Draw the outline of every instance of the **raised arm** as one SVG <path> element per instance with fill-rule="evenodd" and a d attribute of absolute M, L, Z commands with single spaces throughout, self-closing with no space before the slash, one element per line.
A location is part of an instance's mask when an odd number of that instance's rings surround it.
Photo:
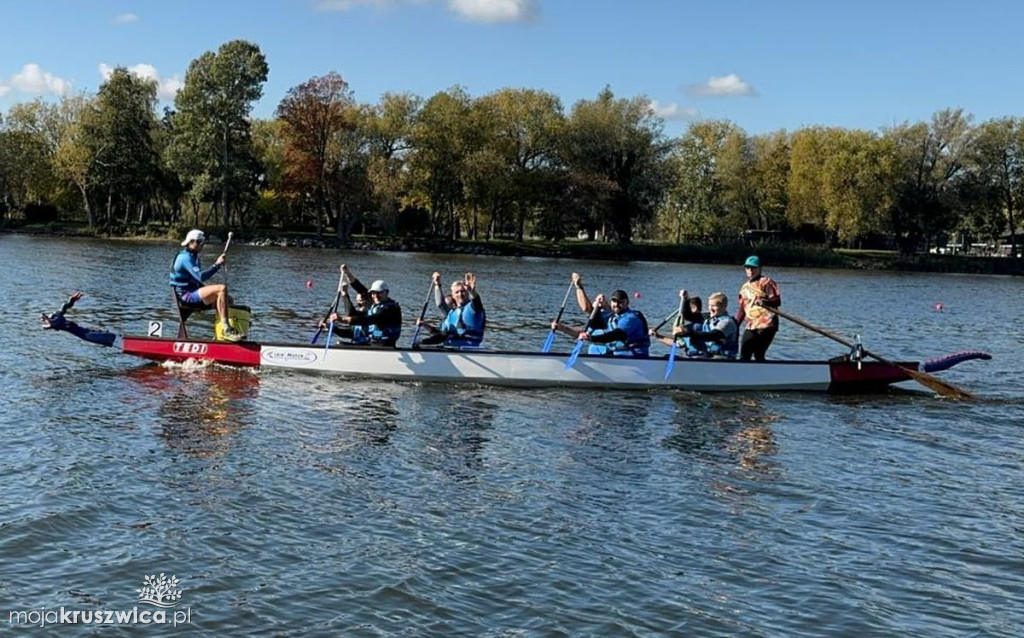
<path fill-rule="evenodd" d="M 593 309 L 590 299 L 588 297 L 584 288 L 582 277 L 579 273 L 574 272 L 571 276 L 571 280 L 576 289 L 576 300 L 579 307 L 583 312 L 589 316 Z"/>

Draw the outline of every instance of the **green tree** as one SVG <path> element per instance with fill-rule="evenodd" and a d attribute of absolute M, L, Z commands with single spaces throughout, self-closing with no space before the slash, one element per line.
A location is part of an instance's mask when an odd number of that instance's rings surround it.
<path fill-rule="evenodd" d="M 719 172 L 719 161 L 727 140 L 740 130 L 730 122 L 722 120 L 706 120 L 690 125 L 677 142 L 669 160 L 671 179 L 667 190 L 665 203 L 659 215 L 659 226 L 665 235 L 671 237 L 678 243 L 687 235 L 702 235 L 722 232 L 722 223 L 718 220 L 725 208 L 723 193 L 724 187 Z"/>
<path fill-rule="evenodd" d="M 10 107 L 0 132 L 0 183 L 4 184 L 4 197 L 9 208 L 21 208 L 30 203 L 53 202 L 58 182 L 52 164 L 55 147 L 57 120 L 56 107 L 38 99 L 31 102 L 15 104 Z"/>
<path fill-rule="evenodd" d="M 827 212 L 825 223 L 830 235 L 847 245 L 853 245 L 865 237 L 885 232 L 887 228 L 886 211 L 891 208 L 893 193 L 886 185 L 892 182 L 891 167 L 885 145 L 874 133 L 854 130 L 850 131 L 833 130 L 828 139 L 827 156 L 821 168 L 821 198 Z"/>
<path fill-rule="evenodd" d="M 474 209 L 484 205 L 494 221 L 500 220 L 504 211 L 514 212 L 515 239 L 522 241 L 531 213 L 547 199 L 547 190 L 558 164 L 558 142 L 565 123 L 560 100 L 551 93 L 527 89 L 503 89 L 478 99 L 474 107 L 477 131 L 485 131 L 480 150 L 466 160 L 466 171 L 474 176 L 472 189 Z M 471 233 L 476 238 L 477 226 L 474 216 Z M 492 223 L 487 233 L 490 237 L 495 227 Z"/>
<path fill-rule="evenodd" d="M 997 243 L 1003 233 L 1009 230 L 1012 255 L 1017 255 L 1017 233 L 1018 215 L 1024 201 L 1024 121 L 1010 116 L 987 121 L 978 126 L 975 139 L 967 158 L 970 175 L 969 182 L 972 189 L 971 197 L 965 198 L 969 203 L 967 225 L 976 232 Z"/>
<path fill-rule="evenodd" d="M 232 224 L 231 201 L 245 204 L 254 199 L 263 172 L 253 153 L 249 117 L 253 103 L 261 97 L 268 70 L 265 58 L 257 45 L 241 40 L 234 40 L 221 45 L 216 53 L 205 52 L 191 63 L 185 77 L 184 85 L 175 98 L 175 111 L 171 118 L 171 133 L 167 153 L 168 162 L 177 173 L 195 201 L 213 201 L 218 195 L 223 226 Z"/>
<path fill-rule="evenodd" d="M 430 211 L 433 231 L 454 239 L 461 233 L 458 215 L 465 194 L 462 171 L 465 159 L 477 146 L 478 131 L 473 130 L 471 112 L 473 101 L 462 87 L 454 87 L 431 96 L 417 115 L 410 137 L 412 148 L 408 158 L 410 194 L 409 204 L 422 206 Z"/>
<path fill-rule="evenodd" d="M 375 203 L 379 211 L 378 224 L 385 233 L 394 233 L 398 226 L 398 216 L 404 191 L 405 171 L 414 123 L 423 104 L 422 98 L 409 93 L 385 93 L 376 105 L 363 107 L 361 116 L 362 126 L 367 138 L 369 155 L 368 166 L 368 175 L 372 188 Z"/>
<path fill-rule="evenodd" d="M 904 124 L 885 131 L 882 137 L 889 142 L 893 154 L 891 158 L 895 169 L 891 174 L 893 181 L 890 185 L 894 193 L 893 202 L 889 210 L 890 226 L 902 253 L 910 253 L 938 242 L 945 243 L 944 239 L 957 224 L 960 187 L 966 176 L 964 161 L 971 144 L 973 135 L 969 117 L 960 109 L 947 109 L 934 114 L 930 123 Z"/>
<path fill-rule="evenodd" d="M 154 143 L 156 91 L 156 82 L 134 76 L 126 68 L 116 68 L 100 87 L 95 102 L 95 112 L 83 120 L 84 138 L 92 157 L 95 186 L 106 200 L 105 223 L 113 222 L 115 210 L 123 213 L 123 222 L 127 224 L 131 213 L 137 206 L 141 217 L 144 205 L 153 196 L 157 179 L 159 160 Z"/>
<path fill-rule="evenodd" d="M 87 132 L 91 125 L 86 123 L 96 116 L 97 109 L 94 98 L 83 95 L 63 97 L 60 103 L 60 109 L 65 115 L 66 126 L 61 133 L 54 156 L 54 165 L 57 175 L 71 184 L 78 190 L 88 225 L 93 228 L 96 224 L 95 212 L 92 203 L 92 193 L 97 179 L 95 146 L 88 143 Z"/>
<path fill-rule="evenodd" d="M 662 133 L 661 120 L 654 115 L 647 98 L 616 99 L 609 88 L 605 88 L 594 100 L 581 100 L 574 105 L 568 117 L 560 151 L 562 160 L 571 172 L 603 178 L 615 186 L 607 204 L 594 221 L 607 222 L 618 242 L 631 243 L 635 227 L 650 220 L 661 205 L 669 179 L 667 159 L 671 146 Z"/>

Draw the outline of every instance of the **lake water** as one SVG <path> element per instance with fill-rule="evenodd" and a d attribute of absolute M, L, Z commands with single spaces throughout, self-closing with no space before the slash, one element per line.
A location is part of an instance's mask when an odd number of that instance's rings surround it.
<path fill-rule="evenodd" d="M 1020 636 L 1024 631 L 1024 452 L 1020 278 L 772 269 L 789 312 L 844 336 L 861 335 L 867 348 L 894 359 L 921 359 L 964 348 L 987 350 L 993 360 L 968 362 L 941 375 L 980 396 L 972 402 L 947 401 L 916 389 L 879 396 L 527 390 L 390 383 L 216 368 L 162 367 L 38 328 L 37 313 L 56 310 L 73 289 L 87 292 L 69 318 L 121 332 L 142 333 L 149 319 L 173 320 L 166 274 L 176 246 L 0 235 L 0 437 L 0 623 L 17 611 L 158 609 L 139 602 L 146 576 L 175 575 L 182 596 L 167 616 L 188 610 L 190 630 L 206 636 L 360 636 Z M 331 301 L 342 260 L 365 282 L 384 277 L 411 322 L 422 304 L 433 269 L 451 277 L 473 270 L 488 311 L 490 345 L 540 349 L 573 270 L 583 273 L 590 292 L 625 288 L 653 321 L 674 310 L 680 286 L 703 296 L 722 289 L 734 304 L 743 269 L 689 264 L 595 262 L 235 247 L 226 276 L 237 298 L 255 309 L 254 338 L 308 341 L 314 320 Z M 785 322 L 769 358 L 818 358 L 841 354 L 842 347 Z M 63 635 L 95 635 L 100 626 L 54 628 Z M 196 319 L 193 331 L 209 331 L 209 319 Z"/>

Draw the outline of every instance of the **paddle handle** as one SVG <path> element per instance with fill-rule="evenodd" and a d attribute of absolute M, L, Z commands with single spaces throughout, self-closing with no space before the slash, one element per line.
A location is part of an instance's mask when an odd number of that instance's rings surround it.
<path fill-rule="evenodd" d="M 432 278 L 431 283 L 420 313 L 416 328 L 413 335 L 411 346 L 415 347 L 418 342 L 419 335 L 422 327 L 421 323 L 425 316 L 434 292 L 435 283 Z"/>
<path fill-rule="evenodd" d="M 564 313 L 568 299 L 572 292 L 575 285 L 575 283 L 570 283 L 560 308 L 553 322 L 551 323 L 555 324 L 559 323 Z M 548 353 L 553 343 L 556 330 L 553 326 L 549 333 L 542 350 L 543 353 Z"/>
<path fill-rule="evenodd" d="M 345 276 L 343 268 L 340 268 L 339 280 L 336 295 L 331 305 L 328 309 L 320 323 L 316 332 L 310 342 L 311 345 L 315 344 L 323 330 L 322 325 L 327 322 L 331 314 L 332 314 L 336 311 L 341 299 Z M 328 335 L 328 344 L 330 338 Z"/>
<path fill-rule="evenodd" d="M 675 317 L 682 311 L 680 310 L 676 310 L 665 317 L 663 321 L 658 324 L 654 329 L 655 332 L 657 332 Z"/>

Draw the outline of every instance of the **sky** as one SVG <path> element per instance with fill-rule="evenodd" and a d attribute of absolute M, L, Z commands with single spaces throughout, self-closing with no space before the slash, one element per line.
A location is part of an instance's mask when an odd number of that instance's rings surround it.
<path fill-rule="evenodd" d="M 753 135 L 823 125 L 876 131 L 905 122 L 927 121 L 938 110 L 961 107 L 977 121 L 1024 114 L 1024 46 L 1017 44 L 1024 19 L 1024 3 L 1015 1 L 831 0 L 265 0 L 0 0 L 0 114 L 16 103 L 82 92 L 95 93 L 110 70 L 119 66 L 158 81 L 161 106 L 170 106 L 192 60 L 230 40 L 243 39 L 258 45 L 267 58 L 270 75 L 252 115 L 268 119 L 290 88 L 334 70 L 347 80 L 357 102 L 376 103 L 384 92 L 409 92 L 425 98 L 457 85 L 476 98 L 506 87 L 545 90 L 558 96 L 567 112 L 580 99 L 594 99 L 606 85 L 620 98 L 648 98 L 670 136 L 680 135 L 692 121 L 727 119 Z"/>

